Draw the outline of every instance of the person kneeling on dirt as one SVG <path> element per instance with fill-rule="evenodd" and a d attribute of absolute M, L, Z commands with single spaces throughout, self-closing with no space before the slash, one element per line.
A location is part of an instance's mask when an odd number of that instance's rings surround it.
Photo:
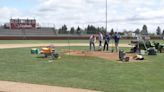
<path fill-rule="evenodd" d="M 109 45 L 110 37 L 109 33 L 106 33 L 104 40 L 105 40 L 104 45 L 103 51 L 105 51 L 105 48 L 108 52 Z"/>
<path fill-rule="evenodd" d="M 94 35 L 91 35 L 89 39 L 90 51 L 92 50 L 92 46 L 93 44 L 93 49 L 95 52 L 95 48 L 96 38 Z"/>

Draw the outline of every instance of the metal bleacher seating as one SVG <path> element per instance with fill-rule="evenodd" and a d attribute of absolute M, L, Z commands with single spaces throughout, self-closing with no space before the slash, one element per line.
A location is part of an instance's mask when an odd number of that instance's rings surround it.
<path fill-rule="evenodd" d="M 56 32 L 55 31 L 53 28 L 46 28 L 32 29 L 2 29 L 1 27 L 0 32 L 0 36 L 54 36 Z"/>

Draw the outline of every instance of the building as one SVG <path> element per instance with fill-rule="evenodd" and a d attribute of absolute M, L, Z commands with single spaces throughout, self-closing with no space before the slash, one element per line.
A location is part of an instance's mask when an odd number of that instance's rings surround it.
<path fill-rule="evenodd" d="M 34 19 L 10 19 L 10 22 L 5 24 L 4 26 L 5 28 L 14 29 L 35 29 L 37 25 L 36 22 L 36 20 Z"/>
<path fill-rule="evenodd" d="M 125 37 L 136 37 L 136 34 L 134 32 L 130 31 L 125 31 L 123 32 Z"/>

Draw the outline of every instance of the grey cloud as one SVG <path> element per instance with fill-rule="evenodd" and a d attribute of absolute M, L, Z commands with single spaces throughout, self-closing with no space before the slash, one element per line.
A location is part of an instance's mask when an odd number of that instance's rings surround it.
<path fill-rule="evenodd" d="M 131 18 L 121 19 L 109 20 L 109 22 L 124 22 L 137 21 L 146 21 L 151 20 L 164 19 L 164 17 L 150 17 L 148 18 L 138 17 L 136 18 Z"/>
<path fill-rule="evenodd" d="M 47 12 L 56 11 L 56 9 L 52 8 L 41 8 L 37 10 L 40 12 Z"/>
<path fill-rule="evenodd" d="M 68 23 L 68 25 L 75 25 L 77 24 L 82 25 L 91 24 L 100 25 L 104 25 L 105 21 L 105 0 L 76 0 L 78 1 L 72 0 L 61 0 L 63 1 L 57 0 L 51 0 L 52 3 L 49 3 L 49 5 L 43 4 L 48 1 L 42 0 L 41 0 L 40 4 L 34 13 L 41 19 L 42 17 L 42 21 L 54 21 L 57 25 L 58 23 L 63 24 L 61 23 L 65 24 Z M 130 27 L 129 24 L 138 25 L 142 25 L 142 23 L 150 23 L 151 20 L 159 20 L 164 19 L 164 17 L 153 17 L 153 16 L 148 14 L 148 15 L 143 16 L 139 15 L 144 12 L 150 12 L 155 10 L 153 6 L 157 5 L 154 3 L 157 2 L 157 4 L 159 4 L 161 0 L 158 3 L 157 1 L 153 0 L 149 0 L 147 3 L 142 0 L 134 1 L 136 0 L 108 0 L 109 6 L 109 16 L 108 14 L 109 19 L 108 22 L 111 26 L 121 24 L 128 24 L 125 26 Z M 158 21 L 160 22 L 155 24 L 162 24 L 162 21 Z M 161 6 L 160 6 L 156 8 L 161 8 Z M 137 10 L 137 7 L 141 8 Z M 144 8 L 144 10 L 141 9 Z"/>
<path fill-rule="evenodd" d="M 134 22 L 137 21 L 135 22 L 140 21 L 144 21 L 155 20 L 159 20 L 164 19 L 164 17 L 153 17 L 145 18 L 139 17 L 137 18 L 133 18 L 119 19 L 114 19 L 108 20 L 108 23 L 112 23 L 125 22 Z M 102 22 L 100 23 L 106 22 L 101 20 L 100 21 L 86 22 L 87 23 L 99 23 Z"/>

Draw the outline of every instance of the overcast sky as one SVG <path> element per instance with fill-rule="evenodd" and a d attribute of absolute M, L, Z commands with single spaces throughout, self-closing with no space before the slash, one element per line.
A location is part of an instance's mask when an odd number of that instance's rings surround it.
<path fill-rule="evenodd" d="M 54 25 L 57 28 L 61 27 L 61 25 L 65 24 L 69 27 L 73 26 L 77 27 L 79 25 L 80 27 L 84 27 L 90 24 L 97 26 L 104 26 L 105 28 L 105 0 L 1 0 L 0 7 L 0 24 L 8 22 L 10 18 L 35 18 L 39 24 L 46 26 L 50 26 Z M 155 30 L 157 26 L 160 26 L 163 30 L 164 26 L 164 0 L 108 0 L 108 27 L 109 29 L 113 28 L 116 30 L 121 31 L 124 29 L 133 30 L 137 28 L 142 28 L 143 24 L 149 25 L 148 26 L 150 32 L 156 31 Z"/>

